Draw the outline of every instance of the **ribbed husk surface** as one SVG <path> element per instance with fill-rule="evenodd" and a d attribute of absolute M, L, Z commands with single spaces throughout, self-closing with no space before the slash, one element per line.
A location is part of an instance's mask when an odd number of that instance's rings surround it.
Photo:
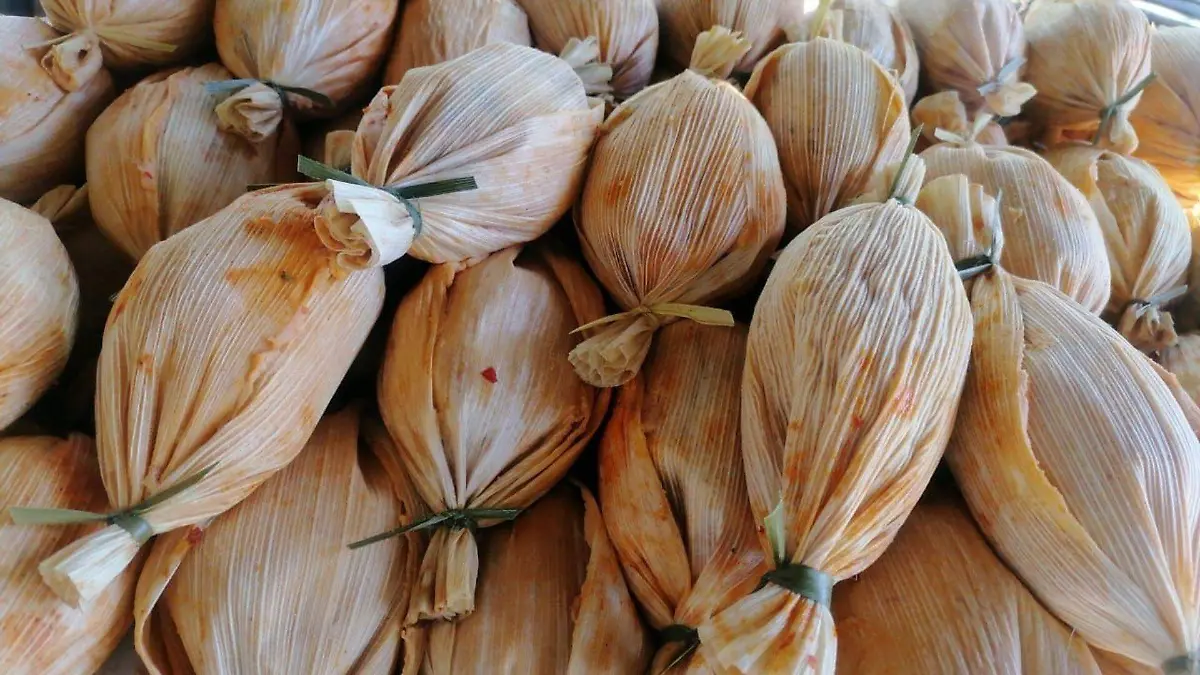
<path fill-rule="evenodd" d="M 1115 107 L 1107 128 L 1100 128 L 1103 111 L 1134 91 L 1136 85 L 1151 74 L 1151 28 L 1145 14 L 1128 0 L 1039 0 L 1032 4 L 1024 20 L 1029 60 L 1025 78 L 1038 90 L 1026 109 L 1031 118 L 1044 125 L 1049 145 L 1053 145 L 1064 139 L 1094 140 L 1123 153 L 1131 152 L 1138 144 L 1137 134 L 1130 122 L 1130 115 L 1140 99 L 1140 94 Z"/>
<path fill-rule="evenodd" d="M 352 269 L 391 262 L 406 253 L 433 263 L 457 262 L 533 240 L 547 231 L 567 210 L 580 190 L 588 153 L 604 111 L 603 102 L 587 97 L 583 82 L 566 61 L 528 47 L 496 42 L 453 60 L 410 73 L 399 85 L 382 89 L 368 107 L 355 136 L 352 152 L 352 174 L 375 186 L 400 187 L 451 178 L 474 177 L 478 189 L 420 200 L 424 228 L 417 237 L 409 213 L 391 196 L 367 189 L 368 197 L 339 204 L 327 199 L 317 226 L 321 238 L 339 251 L 340 264 Z"/>
<path fill-rule="evenodd" d="M 1101 675 L 1085 641 L 1054 617 L 998 559 L 972 521 L 964 506 L 956 499 L 940 495 L 916 507 L 885 554 L 858 578 L 841 584 L 834 599 L 834 611 L 839 627 L 838 672 L 848 675 L 927 675 L 939 673 L 969 673 L 973 675 Z"/>
<path fill-rule="evenodd" d="M 733 67 L 733 73 L 750 73 L 759 60 L 786 40 L 785 28 L 797 22 L 803 15 L 803 0 L 656 0 L 660 21 L 660 38 L 665 56 L 680 66 L 691 63 L 694 45 L 701 34 L 719 25 L 741 35 L 751 43 L 750 49 L 738 58 Z"/>
<path fill-rule="evenodd" d="M 127 509 L 210 468 L 202 480 L 140 515 L 157 535 L 204 521 L 233 507 L 298 454 L 381 310 L 384 292 L 382 271 L 346 274 L 313 233 L 314 208 L 326 191 L 312 184 L 275 188 L 244 196 L 222 211 L 156 246 L 143 257 L 110 311 L 99 362 L 96 404 L 98 454 L 106 489 L 115 509 Z M 95 596 L 132 560 L 141 546 L 124 528 L 111 525 L 70 545 L 42 563 L 40 572 L 66 602 L 76 604 Z"/>
<path fill-rule="evenodd" d="M 1200 401 L 1200 334 L 1179 335 L 1176 343 L 1162 352 L 1160 358 L 1162 366 L 1176 377 L 1180 385 L 1189 395 L 1193 401 Z"/>
<path fill-rule="evenodd" d="M 1141 100 L 1130 118 L 1140 140 L 1135 155 L 1155 165 L 1187 206 L 1200 202 L 1200 79 L 1195 74 L 1200 71 L 1200 27 L 1159 27 L 1153 32 L 1151 40 L 1153 69 L 1157 77 L 1145 90 Z"/>
<path fill-rule="evenodd" d="M 71 35 L 46 57 L 54 62 L 56 69 L 75 70 L 82 79 L 103 60 L 104 66 L 123 69 L 150 66 L 158 67 L 182 62 L 208 40 L 214 0 L 47 0 L 39 0 L 48 21 L 61 32 Z"/>
<path fill-rule="evenodd" d="M 929 481 L 949 436 L 969 354 L 972 332 L 969 305 L 942 235 L 918 209 L 890 200 L 881 204 L 861 204 L 833 213 L 796 238 L 781 254 L 758 302 L 750 329 L 742 388 L 742 444 L 750 501 L 764 549 L 774 551 L 775 567 L 807 566 L 839 582 L 863 571 L 882 554 Z M 830 609 L 771 582 L 699 626 L 700 638 L 720 664 L 739 673 L 833 673 L 838 642 Z M 899 197 L 914 200 L 913 181 L 905 179 Z"/>
<path fill-rule="evenodd" d="M 112 77 L 102 68 L 76 89 L 63 89 L 39 62 L 43 49 L 25 48 L 54 39 L 59 35 L 42 20 L 22 17 L 0 16 L 0 43 L 9 46 L 0 51 L 0 198 L 26 203 L 34 200 L 58 184 L 69 182 L 83 175 L 85 134 L 88 127 L 114 96 Z"/>
<path fill-rule="evenodd" d="M 347 544 L 412 517 L 421 507 L 381 425 L 365 418 L 353 407 L 323 419 L 298 457 L 246 500 L 207 526 L 180 529 L 158 540 L 139 580 L 135 608 L 137 648 L 152 675 L 195 675 L 260 672 L 287 673 L 389 674 L 399 661 L 403 613 L 420 562 L 421 535 L 413 534 L 352 551 Z"/>
<path fill-rule="evenodd" d="M 8 507 L 34 505 L 41 507 L 105 511 L 108 502 L 98 474 L 92 441 L 85 436 L 75 435 L 66 440 L 52 437 L 12 437 L 0 439 L 0 538 L 5 543 L 0 548 L 0 657 L 6 675 L 72 675 L 95 672 L 117 645 L 129 626 L 137 568 L 131 565 L 117 580 L 83 609 L 65 607 L 37 574 L 38 561 L 72 539 L 96 528 L 93 524 L 56 528 L 13 525 L 7 511 Z"/>
<path fill-rule="evenodd" d="M 525 12 L 515 0 L 410 0 L 403 5 L 393 45 L 387 59 L 384 80 L 385 84 L 398 84 L 409 69 L 441 63 L 456 58 L 487 44 L 504 42 L 528 46 L 532 43 L 529 22 Z"/>
<path fill-rule="evenodd" d="M 947 459 L 980 526 L 998 552 L 1040 600 L 1091 644 L 1155 668 L 1195 652 L 1200 643 L 1200 501 L 1200 444 L 1197 440 L 1200 412 L 1173 378 L 1111 328 L 1052 287 L 996 270 L 976 279 L 970 293 L 975 318 L 975 338 L 970 369 Z"/>
<path fill-rule="evenodd" d="M 378 398 L 382 417 L 419 494 L 435 514 L 452 509 L 524 509 L 558 482 L 601 425 L 609 402 L 608 392 L 588 386 L 573 375 L 566 355 L 579 341 L 569 333 L 574 327 L 602 316 L 602 296 L 583 268 L 547 242 L 528 249 L 513 247 L 483 259 L 435 266 L 401 304 L 395 316 L 379 381 Z M 440 529 L 432 534 L 408 616 L 409 625 L 425 619 L 450 620 L 470 613 L 475 606 L 478 557 L 474 533 L 463 529 Z"/>
<path fill-rule="evenodd" d="M 1004 129 L 985 113 L 972 117 L 961 100 L 959 92 L 955 90 L 948 90 L 929 95 L 917 101 L 910 111 L 911 124 L 922 129 L 922 136 L 916 147 L 917 151 L 923 151 L 930 146 L 944 141 L 951 135 L 965 139 L 971 139 L 982 145 L 999 146 L 1009 145 Z"/>
<path fill-rule="evenodd" d="M 411 639 L 424 647 L 421 665 L 404 668 L 403 675 L 491 675 L 499 670 L 526 675 L 589 675 L 593 673 L 644 673 L 652 651 L 607 534 L 601 513 L 589 491 L 561 484 L 511 524 L 498 525 L 481 533 L 480 592 L 475 613 L 455 623 L 424 624 L 411 629 Z"/>
<path fill-rule="evenodd" d="M 819 38 L 806 42 L 786 45 L 761 60 L 744 92 L 763 114 L 777 144 L 787 190 L 788 236 L 793 236 L 831 212 L 846 206 L 863 192 L 872 176 L 903 156 L 910 134 L 904 91 L 886 69 L 859 48 L 845 42 Z"/>
<path fill-rule="evenodd" d="M 1158 299 L 1186 288 L 1191 257 L 1191 234 L 1187 216 L 1158 172 L 1145 162 L 1091 146 L 1076 145 L 1057 148 L 1045 154 L 1048 161 L 1087 197 L 1097 217 L 1107 245 L 1111 266 L 1112 289 L 1106 310 L 1107 317 L 1136 347 L 1149 352 L 1157 351 L 1172 344 L 1176 338 L 1173 319 Z"/>
<path fill-rule="evenodd" d="M 753 590 L 767 567 L 748 505 L 740 448 L 739 415 L 742 371 L 745 360 L 746 329 L 714 327 L 680 321 L 661 330 L 640 374 L 618 391 L 614 412 L 606 427 L 599 451 L 599 495 L 611 538 L 632 591 L 653 629 L 660 630 L 675 625 L 695 628 Z M 671 672 L 695 675 L 724 672 L 703 643 Z M 684 653 L 686 643 L 674 642 L 662 645 L 649 672 L 659 674 Z"/>
<path fill-rule="evenodd" d="M 276 177 L 276 154 L 287 155 L 278 161 L 295 166 L 296 140 L 288 123 L 258 142 L 223 128 L 214 109 L 215 97 L 205 90 L 205 84 L 233 79 L 233 75 L 218 63 L 150 75 L 121 96 L 99 116 L 87 135 L 87 168 L 93 215 L 104 233 L 134 259 L 140 258 L 152 245 L 218 211 L 246 192 L 247 185 L 271 182 Z"/>

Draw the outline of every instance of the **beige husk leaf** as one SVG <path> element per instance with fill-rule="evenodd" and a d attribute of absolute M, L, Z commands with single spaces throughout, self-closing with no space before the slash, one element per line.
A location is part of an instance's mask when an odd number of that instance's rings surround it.
<path fill-rule="evenodd" d="M 922 128 L 922 137 L 916 149 L 921 151 L 948 138 L 954 141 L 961 139 L 970 139 L 979 144 L 993 146 L 1002 146 L 1009 145 L 1004 129 L 988 114 L 980 114 L 972 119 L 961 100 L 960 93 L 952 89 L 923 97 L 912 107 L 910 114 L 912 125 Z"/>
<path fill-rule="evenodd" d="M 674 625 L 693 629 L 753 590 L 767 567 L 747 501 L 738 430 L 742 371 L 745 360 L 746 330 L 681 322 L 662 328 L 640 374 L 620 389 L 599 449 L 599 495 L 609 532 L 631 590 L 652 627 L 659 631 Z M 682 657 L 672 673 L 698 675 L 722 671 L 704 643 L 685 655 L 691 644 L 684 639 L 664 643 L 657 653 L 649 673 L 657 674 Z"/>
<path fill-rule="evenodd" d="M 398 84 L 410 69 L 437 64 L 459 57 L 487 44 L 502 42 L 528 46 L 532 43 L 529 23 L 525 12 L 515 0 L 408 0 L 401 11 L 398 28 L 385 66 L 384 84 Z"/>
<path fill-rule="evenodd" d="M 904 91 L 886 69 L 855 45 L 820 37 L 807 42 L 789 44 L 775 51 L 759 62 L 744 93 L 764 115 L 776 142 L 787 191 L 788 236 L 792 236 L 861 195 L 873 175 L 903 157 L 910 134 Z"/>
<path fill-rule="evenodd" d="M 477 189 L 423 199 L 420 203 L 423 225 L 419 237 L 407 209 L 391 195 L 373 188 L 330 181 L 331 195 L 323 204 L 316 228 L 323 241 L 339 252 L 339 264 L 349 269 L 386 264 L 406 254 L 434 263 L 459 262 L 533 240 L 547 231 L 568 210 L 582 183 L 588 152 L 604 112 L 604 102 L 588 97 L 582 80 L 567 61 L 524 46 L 496 42 L 444 63 L 410 72 L 399 85 L 383 88 L 368 105 L 352 146 L 352 174 L 372 185 L 396 188 L 453 178 L 475 178 Z"/>
<path fill-rule="evenodd" d="M 1152 64 L 1157 77 L 1145 90 L 1141 100 L 1130 118 L 1140 140 L 1135 156 L 1154 164 L 1186 206 L 1200 202 L 1200 76 L 1200 27 L 1174 27 L 1158 27 L 1152 34 Z"/>
<path fill-rule="evenodd" d="M 71 89 L 61 87 L 39 63 L 40 54 L 46 50 L 29 47 L 55 38 L 59 35 L 42 20 L 22 17 L 0 16 L 0 43 L 6 46 L 0 53 L 0 127 L 0 198 L 24 203 L 34 200 L 58 184 L 69 182 L 83 175 L 85 134 L 88 127 L 114 96 L 113 83 L 108 71 L 101 68 L 86 83 Z"/>
<path fill-rule="evenodd" d="M 1176 377 L 1183 390 L 1195 401 L 1200 401 L 1200 334 L 1189 334 L 1179 336 L 1176 343 L 1162 352 L 1160 358 L 1162 366 Z"/>
<path fill-rule="evenodd" d="M 1186 293 L 1191 252 L 1191 235 L 1187 216 L 1158 172 L 1145 162 L 1092 146 L 1068 145 L 1051 150 L 1045 155 L 1048 161 L 1087 197 L 1097 217 L 1106 242 L 1111 264 L 1112 289 L 1105 315 L 1140 350 L 1154 352 L 1173 344 L 1176 338 L 1173 318 L 1163 307 Z"/>
<path fill-rule="evenodd" d="M 937 495 L 916 507 L 885 554 L 858 578 L 842 583 L 836 595 L 833 609 L 839 625 L 838 672 L 847 675 L 926 675 L 958 673 L 973 675 L 1101 675 L 1085 641 L 1056 619 L 997 558 L 958 499 Z"/>
<path fill-rule="evenodd" d="M 1130 121 L 1130 115 L 1142 95 L 1137 89 L 1151 73 L 1151 28 L 1145 14 L 1128 0 L 1036 0 L 1026 15 L 1024 25 L 1028 43 L 1028 63 L 1026 78 L 1038 91 L 1026 108 L 1030 117 L 1044 126 L 1047 145 L 1055 145 L 1066 139 L 1093 141 L 1127 155 L 1138 146 L 1138 138 Z"/>
<path fill-rule="evenodd" d="M 38 576 L 37 563 L 44 557 L 71 540 L 97 527 L 93 524 L 54 528 L 13 524 L 7 510 L 15 505 L 104 511 L 108 504 L 97 470 L 92 440 L 76 434 L 66 440 L 52 437 L 12 437 L 0 439 L 0 561 L 0 661 L 6 675 L 75 675 L 95 672 L 115 648 L 129 626 L 137 566 L 132 564 L 113 584 L 83 609 L 66 608 Z"/>
<path fill-rule="evenodd" d="M 920 159 L 913 157 L 897 184 L 903 188 L 885 203 L 855 205 L 829 215 L 797 237 L 780 255 L 757 305 L 750 330 L 742 389 L 742 444 L 750 500 L 763 548 L 774 553 L 773 574 L 797 573 L 835 583 L 861 573 L 882 554 L 929 481 L 949 436 L 968 359 L 972 334 L 969 305 L 941 233 L 911 203 L 921 179 Z M 739 673 L 833 673 L 838 645 L 829 607 L 771 581 L 699 627 L 700 638 L 720 664 Z"/>
<path fill-rule="evenodd" d="M 603 297 L 584 269 L 547 241 L 529 248 L 513 247 L 481 259 L 435 266 L 403 301 L 395 315 L 379 380 L 378 399 L 382 416 L 417 490 L 434 514 L 457 509 L 524 509 L 558 482 L 600 426 L 608 406 L 609 392 L 591 387 L 574 376 L 566 356 L 579 340 L 569 332 L 576 326 L 602 316 Z M 410 625 L 422 620 L 452 620 L 474 610 L 478 558 L 473 531 L 447 528 L 433 531 L 407 618 Z"/>
<path fill-rule="evenodd" d="M 759 60 L 786 40 L 785 27 L 795 23 L 803 16 L 803 0 L 656 0 L 660 23 L 660 39 L 664 55 L 680 67 L 692 64 L 694 47 L 701 34 L 721 26 L 741 36 L 748 42 L 747 49 L 734 57 L 730 72 L 743 74 L 751 72 Z"/>
<path fill-rule="evenodd" d="M 420 562 L 421 535 L 415 533 L 354 551 L 347 544 L 414 516 L 421 505 L 388 444 L 386 432 L 353 407 L 324 419 L 295 460 L 240 504 L 205 527 L 179 529 L 157 541 L 137 586 L 135 642 L 152 675 L 211 675 L 260 672 L 299 673 L 389 674 L 400 661 L 403 612 Z"/>
<path fill-rule="evenodd" d="M 102 475 L 114 509 L 127 510 L 176 485 L 201 479 L 139 515 L 152 534 L 159 534 L 201 522 L 231 508 L 294 458 L 305 442 L 380 311 L 384 290 L 381 270 L 346 274 L 313 233 L 314 209 L 326 192 L 320 184 L 279 187 L 246 195 L 213 216 L 155 246 L 142 259 L 114 303 L 105 332 L 96 393 L 97 443 Z M 71 544 L 41 563 L 42 576 L 68 604 L 77 605 L 98 594 L 127 566 L 145 542 L 114 523 Z"/>
<path fill-rule="evenodd" d="M 149 76 L 123 94 L 102 113 L 87 133 L 87 168 L 92 212 L 99 227 L 133 259 L 138 259 L 154 244 L 218 211 L 246 192 L 247 185 L 271 182 L 276 176 L 276 161 L 295 166 L 296 142 L 289 124 L 262 138 L 252 134 L 249 138 L 223 127 L 214 110 L 214 96 L 205 90 L 206 83 L 230 80 L 233 76 L 218 63 Z"/>
<path fill-rule="evenodd" d="M 728 324 L 717 310 L 697 307 L 738 295 L 754 284 L 781 236 L 785 217 L 785 192 L 775 144 L 761 115 L 735 87 L 719 79 L 749 45 L 726 29 L 716 28 L 698 38 L 692 68 L 669 80 L 644 90 L 618 107 L 603 125 L 574 220 L 587 262 L 624 313 L 606 318 L 606 324 L 587 328 L 588 339 L 570 354 L 578 376 L 596 385 L 611 388 L 634 377 L 648 351 L 655 330 L 678 317 Z"/>
<path fill-rule="evenodd" d="M 475 613 L 454 623 L 439 622 L 411 628 L 405 638 L 423 645 L 423 662 L 405 667 L 402 675 L 490 675 L 499 671 L 529 675 L 589 675 L 597 673 L 634 674 L 646 672 L 652 648 L 623 578 L 613 547 L 605 532 L 605 523 L 592 495 L 582 486 L 560 485 L 511 523 L 490 528 L 481 534 L 479 573 L 482 581 Z"/>

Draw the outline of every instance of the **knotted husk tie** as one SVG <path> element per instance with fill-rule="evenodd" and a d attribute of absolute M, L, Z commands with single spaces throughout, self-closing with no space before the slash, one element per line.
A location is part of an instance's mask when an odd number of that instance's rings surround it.
<path fill-rule="evenodd" d="M 289 110 L 314 110 L 330 112 L 336 107 L 331 98 L 315 90 L 285 85 L 267 80 L 240 78 L 218 82 L 210 82 L 205 85 L 206 90 L 214 94 L 228 94 L 215 108 L 219 125 L 223 130 L 239 134 L 253 143 L 259 143 L 273 135 Z"/>

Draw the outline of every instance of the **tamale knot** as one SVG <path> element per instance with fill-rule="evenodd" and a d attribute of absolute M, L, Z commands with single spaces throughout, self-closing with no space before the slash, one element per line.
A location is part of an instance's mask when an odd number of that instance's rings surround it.
<path fill-rule="evenodd" d="M 1162 664 L 1162 670 L 1165 675 L 1197 675 L 1200 671 L 1200 652 L 1193 652 L 1195 653 L 1178 656 L 1168 660 Z"/>
<path fill-rule="evenodd" d="M 834 581 L 831 575 L 811 567 L 795 564 L 784 564 L 764 574 L 760 582 L 759 588 L 769 583 L 780 587 L 824 607 L 830 606 Z"/>

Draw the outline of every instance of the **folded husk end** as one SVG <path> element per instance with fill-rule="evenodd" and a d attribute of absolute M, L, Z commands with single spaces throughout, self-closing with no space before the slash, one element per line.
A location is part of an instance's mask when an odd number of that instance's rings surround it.
<path fill-rule="evenodd" d="M 1154 305 L 1147 306 L 1131 303 L 1123 312 L 1117 324 L 1118 331 L 1140 350 L 1148 353 L 1157 352 L 1175 345 L 1178 341 L 1173 318 L 1170 313 Z"/>
<path fill-rule="evenodd" d="M 41 64 L 55 84 L 66 91 L 71 92 L 81 89 L 102 69 L 103 61 L 99 38 L 90 31 L 68 35 L 51 45 L 41 59 Z"/>
<path fill-rule="evenodd" d="M 116 525 L 109 525 L 75 541 L 43 561 L 38 568 L 43 579 L 59 598 L 72 607 L 77 608 L 95 598 L 117 578 L 135 559 L 141 547 L 127 531 Z"/>
<path fill-rule="evenodd" d="M 261 143 L 276 133 L 283 118 L 283 102 L 278 92 L 272 88 L 262 83 L 254 83 L 232 94 L 219 103 L 215 108 L 218 126 L 221 130 L 239 135 L 252 143 Z"/>
<path fill-rule="evenodd" d="M 728 78 L 738 62 L 752 47 L 752 42 L 743 37 L 741 33 L 735 32 L 726 27 L 718 25 L 698 35 L 692 54 L 689 69 L 709 78 L 720 79 Z"/>
<path fill-rule="evenodd" d="M 578 345 L 571 351 L 568 358 L 580 378 L 592 386 L 601 387 L 616 387 L 628 382 L 639 372 L 649 350 L 653 335 L 660 325 L 660 320 L 653 315 L 644 314 L 628 317 L 612 322 Z"/>
<path fill-rule="evenodd" d="M 479 566 L 478 547 L 474 533 L 464 529 L 447 530 L 443 529 L 435 532 L 423 557 L 420 570 L 413 590 L 405 625 L 412 626 L 424 621 L 451 621 L 470 614 L 475 610 L 475 592 Z"/>

